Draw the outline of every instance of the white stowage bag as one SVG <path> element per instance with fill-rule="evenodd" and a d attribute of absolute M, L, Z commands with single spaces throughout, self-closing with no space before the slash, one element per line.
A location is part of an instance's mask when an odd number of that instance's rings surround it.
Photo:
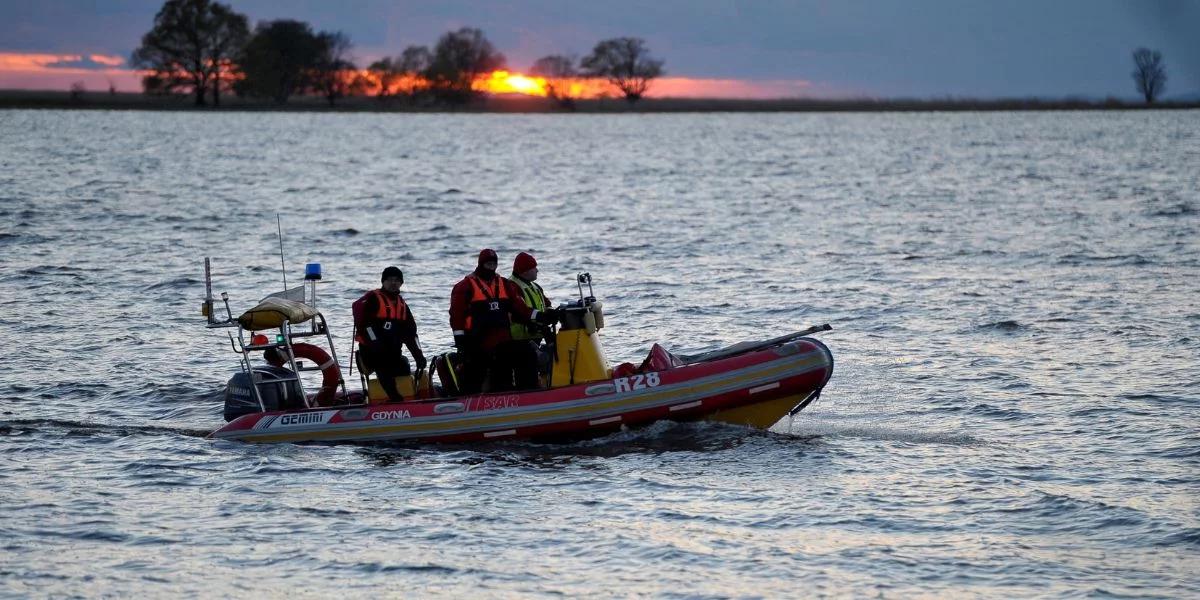
<path fill-rule="evenodd" d="M 604 321 L 602 301 L 598 300 L 591 305 L 591 312 L 594 316 L 595 326 L 596 329 L 603 329 L 605 326 Z"/>
<path fill-rule="evenodd" d="M 244 329 L 254 331 L 278 328 L 286 320 L 293 324 L 303 323 L 315 317 L 317 312 L 314 308 L 304 303 L 269 296 L 253 308 L 245 312 L 237 319 Z"/>
<path fill-rule="evenodd" d="M 589 336 L 604 327 L 603 313 L 602 308 L 602 303 L 597 300 L 588 305 L 587 310 L 583 315 L 583 320 L 584 328 Z"/>

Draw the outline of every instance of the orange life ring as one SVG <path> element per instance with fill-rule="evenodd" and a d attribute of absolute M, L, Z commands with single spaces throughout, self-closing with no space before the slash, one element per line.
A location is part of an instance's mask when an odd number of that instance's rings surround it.
<path fill-rule="evenodd" d="M 339 365 L 331 357 L 327 352 L 318 346 L 305 343 L 291 345 L 296 359 L 304 358 L 310 360 L 319 366 L 323 376 L 322 387 L 313 397 L 314 402 L 318 405 L 333 399 L 341 382 L 341 374 Z"/>

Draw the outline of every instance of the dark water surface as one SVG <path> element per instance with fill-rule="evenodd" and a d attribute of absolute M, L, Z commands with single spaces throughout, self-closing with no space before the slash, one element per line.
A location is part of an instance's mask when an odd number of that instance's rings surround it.
<path fill-rule="evenodd" d="M 579 596 L 1200 596 L 1200 120 L 1195 112 L 941 114 L 584 116 L 223 114 L 0 111 L 0 475 L 0 594 L 19 596 Z M 220 393 L 235 364 L 222 333 L 201 327 L 202 256 L 213 256 L 217 287 L 241 310 L 280 285 L 274 215 L 282 214 L 292 282 L 306 260 L 324 264 L 323 302 L 344 353 L 349 349 L 349 305 L 388 264 L 399 264 L 427 349 L 448 348 L 447 295 L 483 246 L 497 247 L 506 264 L 519 249 L 536 253 L 551 297 L 568 299 L 575 271 L 591 271 L 607 310 L 606 348 L 613 362 L 640 359 L 654 341 L 687 353 L 825 323 L 838 366 L 821 402 L 767 433 L 709 424 L 667 424 L 570 445 L 402 446 L 261 446 L 206 441 L 202 436 L 221 424 Z"/>

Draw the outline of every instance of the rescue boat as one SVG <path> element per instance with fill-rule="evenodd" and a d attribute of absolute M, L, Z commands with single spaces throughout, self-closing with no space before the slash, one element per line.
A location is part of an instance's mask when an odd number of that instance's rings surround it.
<path fill-rule="evenodd" d="M 238 335 L 228 334 L 234 351 L 241 355 L 241 370 L 227 384 L 225 414 L 228 423 L 210 434 L 209 438 L 250 442 L 468 442 L 519 439 L 572 439 L 593 437 L 662 420 L 709 420 L 765 429 L 815 402 L 832 375 L 833 357 L 828 347 L 811 335 L 832 328 L 824 325 L 763 341 L 747 342 L 697 355 L 675 355 L 656 343 L 641 364 L 625 363 L 611 369 L 604 355 L 599 332 L 604 326 L 602 303 L 592 295 L 590 274 L 579 274 L 579 300 L 558 307 L 562 321 L 548 336 L 548 364 L 542 374 L 542 389 L 462 395 L 456 392 L 457 360 L 451 352 L 434 358 L 428 371 L 397 378 L 397 386 L 410 401 L 390 403 L 375 378 L 358 368 L 362 391 L 348 391 L 325 319 L 315 306 L 319 267 L 309 295 L 302 301 L 270 298 L 234 320 L 225 293 L 226 320 L 215 320 L 210 290 L 203 309 L 211 327 L 235 327 Z M 305 387 L 303 373 L 321 371 L 321 389 L 312 393 Z M 273 360 L 257 366 L 251 357 L 261 351 Z M 270 328 L 277 331 L 272 339 L 260 333 Z M 324 341 L 330 350 L 321 349 L 316 341 Z M 206 282 L 211 281 L 206 258 Z"/>

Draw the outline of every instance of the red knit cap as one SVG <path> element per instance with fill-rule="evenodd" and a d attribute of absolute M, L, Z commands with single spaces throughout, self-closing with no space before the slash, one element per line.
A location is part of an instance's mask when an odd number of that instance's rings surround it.
<path fill-rule="evenodd" d="M 480 266 L 488 262 L 498 262 L 497 254 L 493 249 L 488 248 L 483 250 L 479 253 L 478 264 Z"/>
<path fill-rule="evenodd" d="M 533 268 L 537 267 L 537 262 L 533 256 L 524 252 L 520 252 L 515 258 L 513 266 L 513 274 L 521 274 Z"/>

